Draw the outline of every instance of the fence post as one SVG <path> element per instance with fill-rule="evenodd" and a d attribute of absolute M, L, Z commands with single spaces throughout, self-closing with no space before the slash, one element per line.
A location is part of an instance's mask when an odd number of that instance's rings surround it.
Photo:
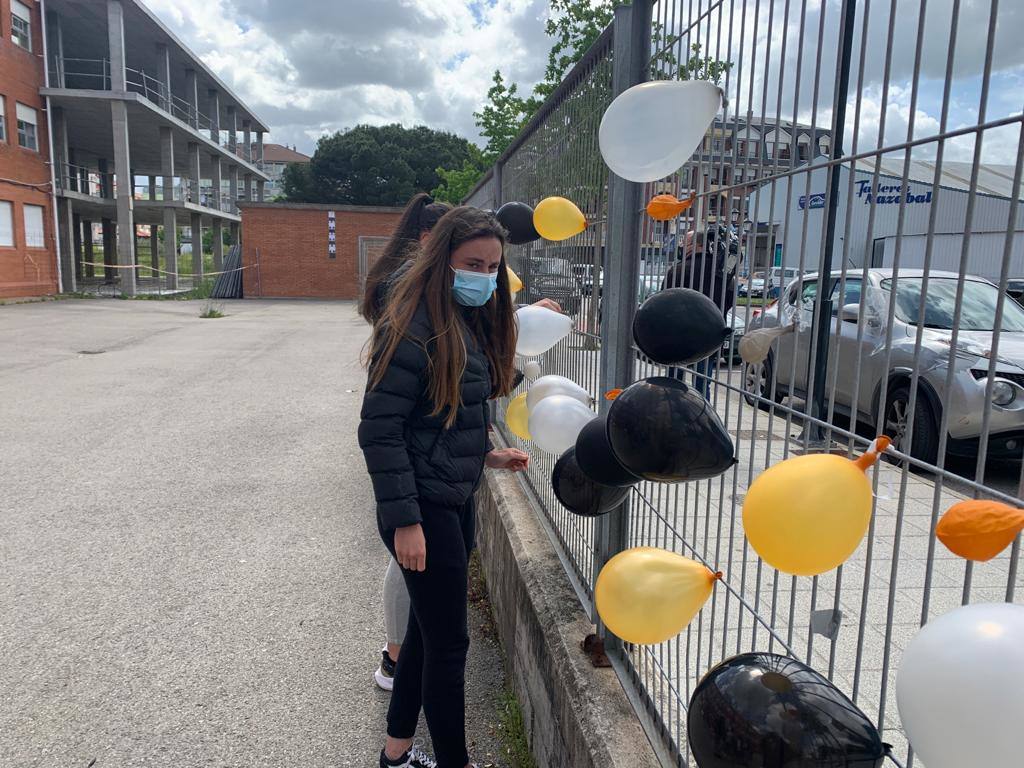
<path fill-rule="evenodd" d="M 632 383 L 635 370 L 631 328 L 636 305 L 639 264 L 638 253 L 642 186 L 609 172 L 607 226 L 605 230 L 607 243 L 601 318 L 601 392 Z M 647 79 L 652 0 L 635 0 L 631 5 L 616 7 L 613 24 L 613 55 L 612 94 L 614 98 L 629 88 Z M 625 548 L 628 538 L 629 500 L 618 508 L 598 519 L 595 525 L 594 579 L 610 557 Z M 619 647 L 621 641 L 606 632 L 595 611 L 593 617 L 598 625 L 598 632 L 605 640 L 607 650 Z M 608 402 L 599 396 L 602 410 L 607 408 Z"/>
<path fill-rule="evenodd" d="M 828 416 L 825 391 L 831 331 L 833 326 L 832 299 L 833 282 L 832 277 L 836 222 L 839 204 L 840 165 L 829 167 L 828 178 L 829 184 L 826 206 L 826 222 L 819 285 L 817 300 L 815 305 L 813 353 L 809 361 L 810 397 L 810 415 L 825 422 Z M 846 0 L 844 4 L 840 40 L 839 63 L 831 135 L 831 160 L 841 158 L 844 151 L 846 104 L 848 96 L 853 33 L 856 10 L 855 0 Z M 825 441 L 826 429 L 816 424 L 809 424 L 806 432 L 811 444 L 820 444 L 827 450 L 829 446 Z M 852 162 L 850 173 L 854 173 L 854 166 Z"/>

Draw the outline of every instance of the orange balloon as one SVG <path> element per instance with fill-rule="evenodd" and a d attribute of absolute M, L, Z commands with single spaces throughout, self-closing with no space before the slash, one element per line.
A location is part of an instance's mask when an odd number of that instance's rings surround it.
<path fill-rule="evenodd" d="M 966 500 L 953 505 L 942 517 L 936 527 L 936 535 L 943 544 L 956 555 L 974 561 L 987 561 L 1002 552 L 1024 528 L 1024 511 L 1001 502 L 986 500 Z"/>
<path fill-rule="evenodd" d="M 665 221 L 670 220 L 689 208 L 695 200 L 697 194 L 692 194 L 688 199 L 681 201 L 672 195 L 666 194 L 661 194 L 654 197 L 648 204 L 646 208 L 648 214 L 654 219 L 660 221 Z"/>

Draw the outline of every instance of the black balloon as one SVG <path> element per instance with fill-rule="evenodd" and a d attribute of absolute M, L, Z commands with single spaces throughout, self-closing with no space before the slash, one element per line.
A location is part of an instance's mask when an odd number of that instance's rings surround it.
<path fill-rule="evenodd" d="M 509 202 L 501 206 L 496 213 L 496 218 L 509 233 L 508 242 L 512 244 L 524 244 L 540 239 L 540 235 L 536 230 L 533 223 L 534 212 L 532 207 L 522 202 Z"/>
<path fill-rule="evenodd" d="M 791 658 L 768 653 L 747 653 L 728 659 L 709 671 L 694 690 L 688 710 L 687 737 L 691 751 L 699 768 L 744 768 L 755 765 L 765 768 L 880 768 L 887 749 L 873 724 L 853 703 L 827 679 L 809 667 Z"/>
<path fill-rule="evenodd" d="M 576 461 L 575 447 L 570 447 L 557 461 L 553 470 L 551 481 L 556 497 L 569 511 L 579 515 L 593 517 L 609 512 L 623 502 L 631 492 L 629 487 L 618 488 L 596 483 L 583 473 Z"/>
<path fill-rule="evenodd" d="M 717 476 L 735 464 L 733 443 L 714 408 L 701 396 L 678 380 L 665 377 L 654 377 L 635 383 L 619 394 L 609 409 L 607 417 L 607 430 L 609 442 L 617 459 L 627 470 L 648 480 L 671 483 L 699 480 Z"/>
<path fill-rule="evenodd" d="M 595 482 L 605 485 L 617 487 L 629 486 L 638 482 L 641 478 L 630 471 L 621 464 L 613 452 L 607 436 L 607 416 L 602 416 L 587 423 L 578 435 L 575 446 L 576 462 L 583 473 Z"/>
<path fill-rule="evenodd" d="M 682 365 L 696 362 L 719 352 L 724 341 L 732 332 L 725 323 L 721 309 L 711 300 L 700 292 L 686 288 L 671 288 L 658 292 L 645 301 L 636 312 L 633 324 L 633 337 L 640 350 L 654 362 L 667 365 Z"/>

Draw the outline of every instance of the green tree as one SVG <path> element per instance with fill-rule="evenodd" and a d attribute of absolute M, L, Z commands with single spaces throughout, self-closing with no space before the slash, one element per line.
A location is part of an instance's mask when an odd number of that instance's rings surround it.
<path fill-rule="evenodd" d="M 473 158 L 464 161 L 461 168 L 449 169 L 438 168 L 437 173 L 442 177 L 442 182 L 431 191 L 431 195 L 438 200 L 457 204 L 467 197 L 482 176 L 492 164 L 481 150 L 471 145 Z"/>
<path fill-rule="evenodd" d="M 464 162 L 472 159 L 473 147 L 468 141 L 453 134 L 419 126 L 410 129 L 394 124 L 383 126 L 361 126 L 320 138 L 307 172 L 286 168 L 284 182 L 285 193 L 288 200 L 302 202 L 326 202 L 357 205 L 403 205 L 416 191 L 433 189 L 442 183 L 438 167 L 461 167 Z"/>
<path fill-rule="evenodd" d="M 619 3 L 608 0 L 592 3 L 587 0 L 550 0 L 551 13 L 546 22 L 545 31 L 554 41 L 550 50 L 544 80 L 535 86 L 534 95 L 529 106 L 531 116 L 543 102 L 558 86 L 568 72 L 598 38 L 614 17 L 614 7 Z"/>
<path fill-rule="evenodd" d="M 495 70 L 491 87 L 487 93 L 488 101 L 481 110 L 473 113 L 482 136 L 488 138 L 483 153 L 486 162 L 485 167 L 499 158 L 511 143 L 532 114 L 527 101 L 517 95 L 517 84 L 507 86 L 499 70 Z"/>
<path fill-rule="evenodd" d="M 309 163 L 289 163 L 285 167 L 282 177 L 282 187 L 283 193 L 277 197 L 292 202 L 315 202 L 317 197 L 313 186 Z"/>

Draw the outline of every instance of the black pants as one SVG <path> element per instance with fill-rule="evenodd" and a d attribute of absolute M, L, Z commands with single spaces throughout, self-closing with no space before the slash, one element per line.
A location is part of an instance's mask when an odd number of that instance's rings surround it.
<path fill-rule="evenodd" d="M 463 506 L 455 508 L 421 505 L 422 526 L 426 542 L 426 568 L 424 572 L 402 571 L 410 598 L 410 619 L 397 666 L 387 721 L 389 736 L 401 739 L 414 737 L 421 706 L 426 718 L 439 768 L 464 768 L 468 761 L 465 736 L 465 667 L 469 643 L 467 620 L 467 586 L 468 558 L 475 540 L 475 508 L 471 497 Z M 381 531 L 381 537 L 394 555 L 394 530 Z"/>

